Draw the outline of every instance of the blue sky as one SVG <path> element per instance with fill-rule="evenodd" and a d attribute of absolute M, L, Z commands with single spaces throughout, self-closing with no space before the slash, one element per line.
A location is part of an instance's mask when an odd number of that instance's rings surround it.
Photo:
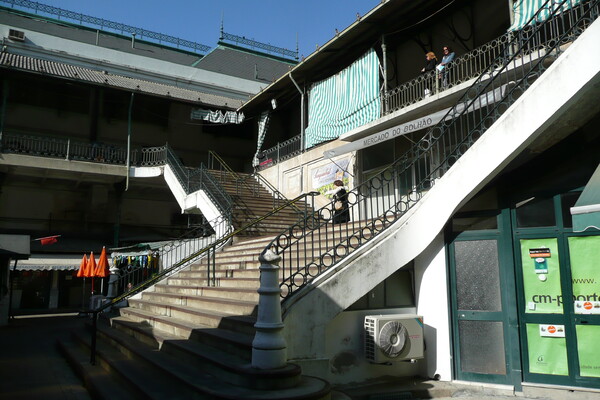
<path fill-rule="evenodd" d="M 292 50 L 296 50 L 296 36 L 298 36 L 300 55 L 307 56 L 314 51 L 316 44 L 322 45 L 332 38 L 336 29 L 341 31 L 356 20 L 356 14 L 364 15 L 381 1 L 379 0 L 174 0 L 169 1 L 161 0 L 37 0 L 41 3 L 84 14 L 119 22 L 201 43 L 212 47 L 216 45 L 219 37 L 221 19 L 223 15 L 225 32 Z"/>

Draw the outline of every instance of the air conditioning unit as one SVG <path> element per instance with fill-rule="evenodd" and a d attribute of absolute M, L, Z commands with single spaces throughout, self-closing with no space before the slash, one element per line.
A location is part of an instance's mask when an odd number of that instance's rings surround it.
<path fill-rule="evenodd" d="M 398 314 L 396 315 L 388 315 L 366 316 L 364 320 L 365 338 L 365 355 L 367 359 L 375 363 L 384 363 L 409 360 L 414 360 L 423 358 L 424 347 L 423 336 L 423 324 L 422 317 L 415 315 Z"/>
<path fill-rule="evenodd" d="M 9 29 L 9 36 L 8 34 L 9 39 L 19 41 L 24 41 L 25 39 L 25 33 L 22 31 L 17 30 L 13 29 Z"/>

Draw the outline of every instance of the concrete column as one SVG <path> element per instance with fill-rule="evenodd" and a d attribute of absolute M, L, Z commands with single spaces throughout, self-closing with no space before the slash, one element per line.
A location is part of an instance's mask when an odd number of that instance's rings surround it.
<path fill-rule="evenodd" d="M 55 270 L 53 270 L 52 272 L 51 270 L 52 276 L 52 282 L 50 291 L 49 296 L 49 304 L 48 308 L 51 309 L 56 309 L 58 306 L 59 292 L 58 285 L 59 271 Z"/>
<path fill-rule="evenodd" d="M 121 294 L 118 289 L 119 271 L 117 267 L 113 265 L 110 269 L 110 274 L 109 276 L 107 297 L 108 299 L 112 299 L 116 297 Z"/>
<path fill-rule="evenodd" d="M 254 326 L 257 330 L 252 345 L 252 367 L 262 369 L 274 369 L 284 367 L 287 361 L 286 343 L 282 333 L 284 326 L 281 316 L 281 301 L 280 296 L 281 290 L 279 286 L 279 268 L 278 264 L 281 258 L 270 250 L 259 256 L 260 266 L 260 286 L 258 290 L 259 298 L 257 322 Z"/>

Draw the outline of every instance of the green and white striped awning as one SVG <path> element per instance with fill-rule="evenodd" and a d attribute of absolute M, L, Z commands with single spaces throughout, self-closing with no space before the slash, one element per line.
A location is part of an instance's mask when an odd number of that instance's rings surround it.
<path fill-rule="evenodd" d="M 379 118 L 381 113 L 379 85 L 379 60 L 375 51 L 371 49 L 351 65 L 333 76 L 314 84 L 309 92 L 308 111 L 308 125 L 305 130 L 305 148 L 309 148 L 323 142 L 337 138 L 344 133 Z"/>
<path fill-rule="evenodd" d="M 562 4 L 563 0 L 515 0 L 513 4 L 514 22 L 508 30 L 513 31 L 519 30 L 526 26 L 538 10 L 543 7 L 544 9 L 535 20 L 530 23 L 542 22 L 547 19 L 550 14 L 550 12 L 558 7 Z M 586 0 L 566 0 L 562 7 L 564 12 L 565 11 Z"/>

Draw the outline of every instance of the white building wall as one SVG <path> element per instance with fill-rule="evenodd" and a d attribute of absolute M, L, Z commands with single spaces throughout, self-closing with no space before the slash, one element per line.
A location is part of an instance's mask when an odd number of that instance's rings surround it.
<path fill-rule="evenodd" d="M 437 375 L 443 380 L 448 381 L 452 379 L 451 373 L 452 369 L 451 362 L 451 341 L 449 306 L 449 295 L 447 285 L 448 280 L 445 249 L 443 235 L 439 234 L 432 242 L 414 261 L 415 281 L 415 293 L 417 308 L 416 314 L 424 316 L 424 334 L 426 349 L 422 375 L 432 378 Z"/>

